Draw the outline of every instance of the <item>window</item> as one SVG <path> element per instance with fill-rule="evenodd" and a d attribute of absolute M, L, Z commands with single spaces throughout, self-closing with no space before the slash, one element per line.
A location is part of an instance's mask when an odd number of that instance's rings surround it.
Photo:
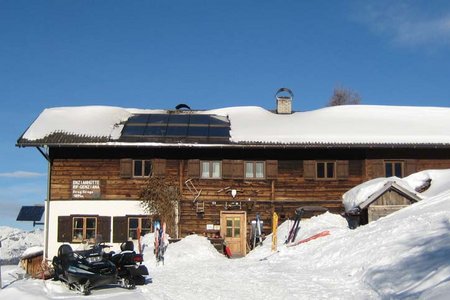
<path fill-rule="evenodd" d="M 134 160 L 133 163 L 133 177 L 147 177 L 151 175 L 152 171 L 152 165 L 150 160 Z"/>
<path fill-rule="evenodd" d="M 241 226 L 240 221 L 241 223 L 241 218 L 239 217 L 227 217 L 226 220 L 226 237 L 240 238 L 240 232 Z"/>
<path fill-rule="evenodd" d="M 135 240 L 138 238 L 138 229 L 140 228 L 141 233 L 139 234 L 142 236 L 151 232 L 152 232 L 152 222 L 150 218 L 140 217 L 130 217 L 128 220 L 128 238 Z"/>
<path fill-rule="evenodd" d="M 97 227 L 97 218 L 93 217 L 74 217 L 73 220 L 73 227 L 72 242 L 82 242 L 83 240 L 87 240 L 92 239 L 96 237 Z"/>
<path fill-rule="evenodd" d="M 385 161 L 385 177 L 393 177 L 391 176 L 403 177 L 403 167 L 404 163 L 401 161 Z"/>
<path fill-rule="evenodd" d="M 221 178 L 221 162 L 219 161 L 202 161 L 201 164 L 201 172 L 200 177 L 205 179 L 216 179 Z"/>
<path fill-rule="evenodd" d="M 252 178 L 256 179 L 265 178 L 265 167 L 264 162 L 252 161 L 248 161 L 246 162 L 245 163 L 245 178 Z"/>
<path fill-rule="evenodd" d="M 316 178 L 319 179 L 332 179 L 336 177 L 335 174 L 335 162 L 316 162 Z"/>

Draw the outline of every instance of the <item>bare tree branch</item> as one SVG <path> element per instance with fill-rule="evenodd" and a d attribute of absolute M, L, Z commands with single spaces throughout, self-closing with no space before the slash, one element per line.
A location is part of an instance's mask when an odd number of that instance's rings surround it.
<path fill-rule="evenodd" d="M 352 90 L 342 87 L 336 87 L 335 89 L 334 87 L 333 95 L 331 96 L 327 106 L 349 105 L 359 104 L 361 103 L 361 99 L 360 95 L 356 92 Z"/>

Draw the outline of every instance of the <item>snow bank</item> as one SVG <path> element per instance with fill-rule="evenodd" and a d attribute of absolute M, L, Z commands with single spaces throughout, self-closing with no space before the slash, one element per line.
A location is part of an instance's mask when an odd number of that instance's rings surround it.
<path fill-rule="evenodd" d="M 339 215 L 326 212 L 325 213 L 308 219 L 304 219 L 300 221 L 300 229 L 295 240 L 295 241 L 299 241 L 326 230 L 330 231 L 333 234 L 343 231 L 345 232 L 349 230 L 347 220 Z M 262 246 L 257 247 L 250 252 L 246 257 L 248 259 L 264 259 L 271 253 L 272 239 L 273 234 L 269 234 L 265 239 Z M 284 252 L 286 249 L 284 244 L 288 236 L 290 230 L 294 222 L 293 220 L 288 220 L 279 225 L 277 232 L 277 249 Z"/>
<path fill-rule="evenodd" d="M 206 237 L 195 235 L 191 235 L 182 239 L 181 241 L 167 245 L 165 256 L 165 264 L 172 265 L 170 264 L 190 263 L 194 263 L 198 261 L 202 261 L 220 258 L 224 258 L 224 256 L 219 253 L 209 241 Z M 155 261 L 153 250 L 154 248 L 152 244 L 145 248 L 144 255 L 146 262 L 151 261 L 150 265 Z M 153 241 L 153 234 L 147 234 L 145 238 L 149 237 L 150 241 Z"/>

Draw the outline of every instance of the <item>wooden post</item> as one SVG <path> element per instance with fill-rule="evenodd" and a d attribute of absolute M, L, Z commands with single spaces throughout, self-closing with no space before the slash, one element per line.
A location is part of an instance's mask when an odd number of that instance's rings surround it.
<path fill-rule="evenodd" d="M 277 234 L 278 220 L 278 216 L 276 212 L 273 212 L 272 225 L 272 249 L 271 247 L 272 252 L 278 251 L 277 250 Z"/>

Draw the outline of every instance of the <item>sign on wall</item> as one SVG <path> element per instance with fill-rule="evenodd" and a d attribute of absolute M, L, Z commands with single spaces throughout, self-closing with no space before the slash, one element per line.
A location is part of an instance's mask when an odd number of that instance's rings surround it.
<path fill-rule="evenodd" d="M 72 183 L 72 198 L 75 199 L 99 199 L 101 195 L 101 189 L 100 180 L 73 180 Z"/>

